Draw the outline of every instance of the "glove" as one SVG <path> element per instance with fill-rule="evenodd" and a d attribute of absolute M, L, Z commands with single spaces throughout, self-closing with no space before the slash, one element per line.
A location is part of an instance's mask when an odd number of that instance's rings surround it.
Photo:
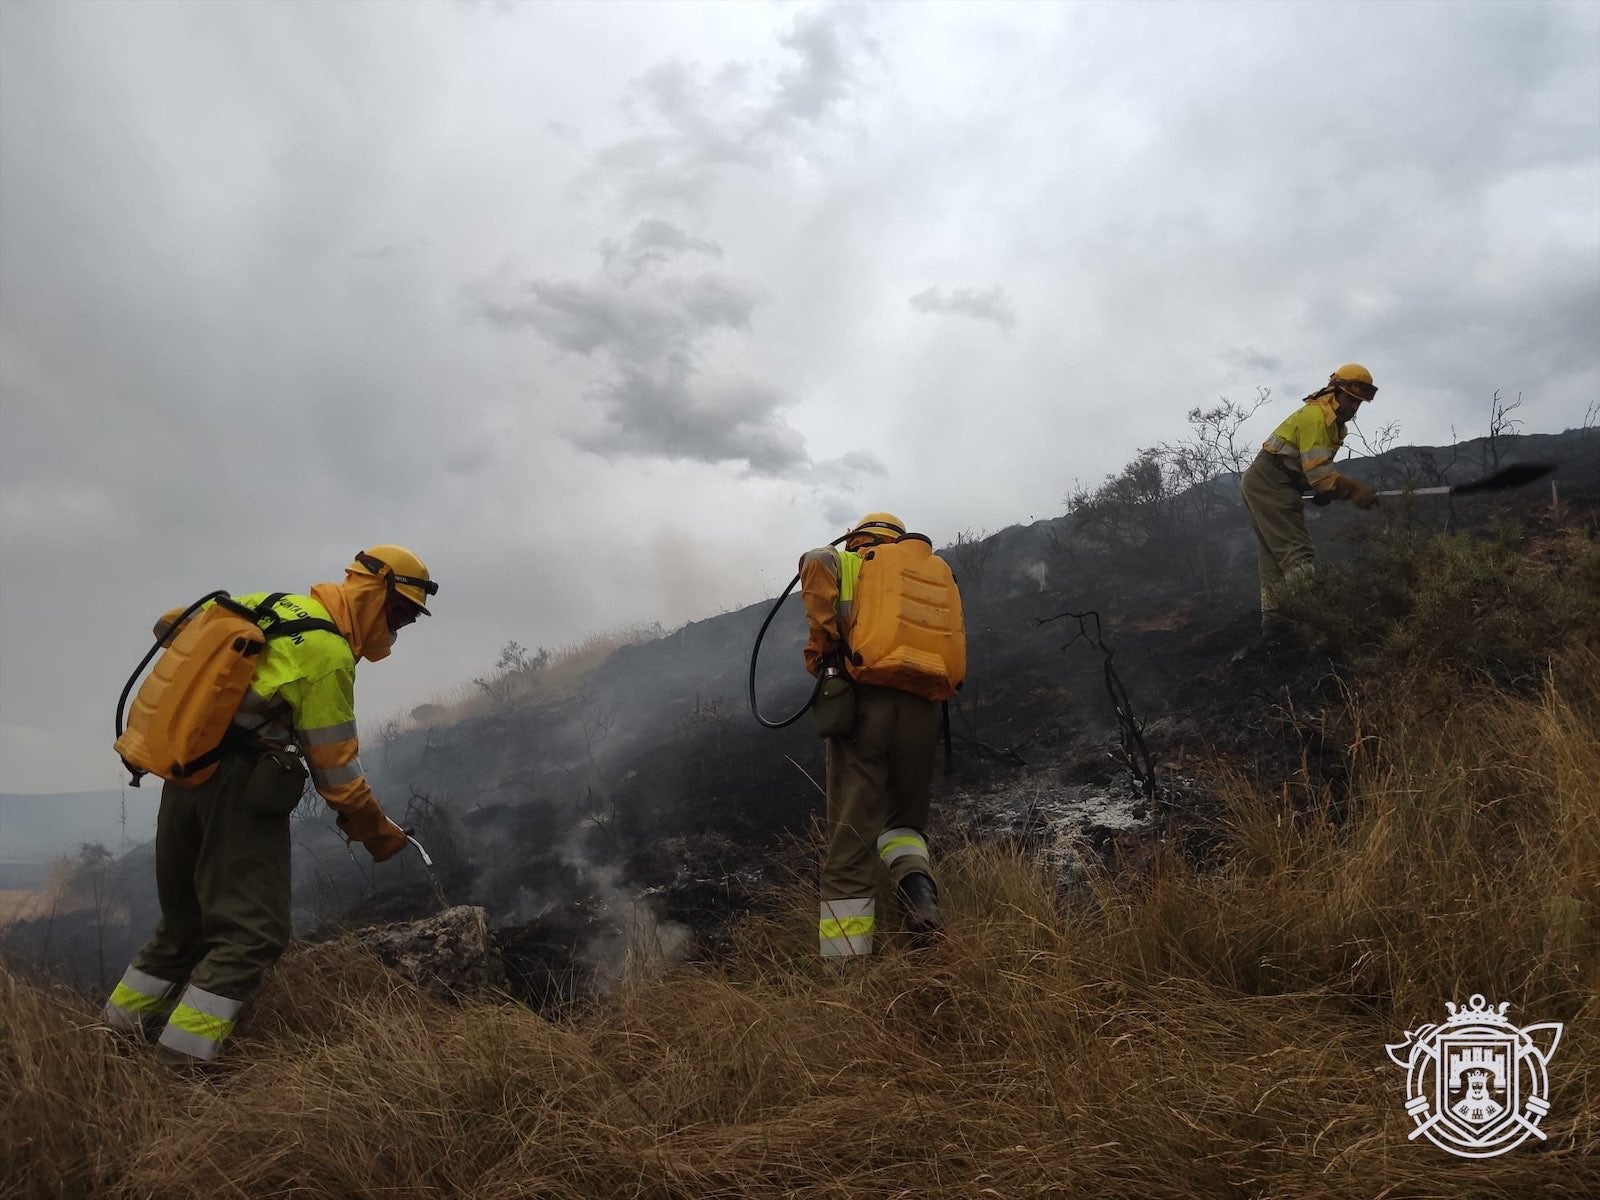
<path fill-rule="evenodd" d="M 371 855 L 375 863 L 380 863 L 398 854 L 407 844 L 407 835 L 401 827 L 386 818 L 376 834 L 364 840 L 363 844 Z"/>
<path fill-rule="evenodd" d="M 1378 504 L 1379 499 L 1376 492 L 1369 486 L 1357 480 L 1340 475 L 1333 491 L 1339 498 L 1351 501 L 1360 509 L 1368 509 Z"/>
<path fill-rule="evenodd" d="M 357 838 L 368 851 L 375 863 L 383 862 L 399 853 L 407 845 L 407 838 L 404 830 L 386 817 L 382 817 L 375 830 Z M 365 821 L 352 822 L 348 815 L 340 814 L 336 820 L 337 827 L 349 836 L 348 824 L 355 824 L 359 827 L 369 823 Z"/>

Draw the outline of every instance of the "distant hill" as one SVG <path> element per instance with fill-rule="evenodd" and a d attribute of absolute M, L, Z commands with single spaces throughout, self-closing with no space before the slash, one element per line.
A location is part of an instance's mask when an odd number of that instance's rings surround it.
<path fill-rule="evenodd" d="M 98 842 L 115 852 L 136 844 L 154 838 L 161 787 L 157 787 L 55 794 L 0 794 L 0 861 L 39 862 L 59 855 L 75 853 L 83 842 Z M 126 800 L 126 827 L 123 823 L 124 796 Z"/>

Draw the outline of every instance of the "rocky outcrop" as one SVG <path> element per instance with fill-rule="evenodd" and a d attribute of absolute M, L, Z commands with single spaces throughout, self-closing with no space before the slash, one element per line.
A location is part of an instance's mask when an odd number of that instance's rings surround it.
<path fill-rule="evenodd" d="M 353 935 L 384 963 L 426 991 L 441 998 L 505 986 L 504 964 L 491 939 L 484 907 L 462 905 L 449 908 L 433 917 L 409 922 L 357 929 Z"/>

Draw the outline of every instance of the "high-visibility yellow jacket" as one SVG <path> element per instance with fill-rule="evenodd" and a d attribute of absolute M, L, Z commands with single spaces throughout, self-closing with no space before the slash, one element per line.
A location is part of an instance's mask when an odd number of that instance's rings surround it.
<path fill-rule="evenodd" d="M 327 630 L 311 630 L 293 636 L 268 638 L 233 724 L 260 740 L 299 746 L 319 795 L 340 815 L 340 828 L 352 841 L 363 842 L 382 831 L 387 819 L 367 782 L 359 758 L 354 693 L 356 656 L 347 637 Z M 328 607 L 309 595 L 283 594 L 273 607 L 284 622 L 304 619 L 335 620 Z M 252 608 L 264 602 L 270 593 L 260 592 L 236 597 L 238 603 Z M 155 628 L 162 637 L 182 610 L 176 609 L 164 615 Z"/>
<path fill-rule="evenodd" d="M 1333 395 L 1314 395 L 1299 409 L 1280 424 L 1262 446 L 1263 451 L 1274 455 L 1289 468 L 1291 473 L 1319 493 L 1337 493 L 1340 489 L 1340 475 L 1332 461 L 1346 438 L 1346 425 L 1338 420 Z"/>
<path fill-rule="evenodd" d="M 804 655 L 806 669 L 813 675 L 818 674 L 826 658 L 848 642 L 856 584 L 861 572 L 862 558 L 855 552 L 833 547 L 821 547 L 806 552 L 800 559 L 799 570 L 803 600 L 807 616 L 809 633 Z"/>

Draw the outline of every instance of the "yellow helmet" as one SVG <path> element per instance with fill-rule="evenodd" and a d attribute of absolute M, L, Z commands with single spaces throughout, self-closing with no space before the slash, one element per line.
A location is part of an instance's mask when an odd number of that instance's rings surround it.
<path fill-rule="evenodd" d="M 879 540 L 890 540 L 902 536 L 906 531 L 904 523 L 892 513 L 881 511 L 867 513 L 850 529 L 846 545 L 851 545 L 859 538 L 871 538 Z"/>
<path fill-rule="evenodd" d="M 1371 401 L 1378 390 L 1369 371 L 1359 363 L 1348 363 L 1337 368 L 1329 377 L 1329 385 L 1337 391 L 1343 391 L 1362 401 Z"/>
<path fill-rule="evenodd" d="M 383 544 L 370 547 L 358 553 L 347 571 L 361 571 L 384 578 L 390 591 L 407 599 L 424 615 L 432 615 L 426 605 L 427 598 L 437 593 L 438 585 L 430 579 L 428 569 L 421 559 L 408 549 L 397 545 Z"/>

